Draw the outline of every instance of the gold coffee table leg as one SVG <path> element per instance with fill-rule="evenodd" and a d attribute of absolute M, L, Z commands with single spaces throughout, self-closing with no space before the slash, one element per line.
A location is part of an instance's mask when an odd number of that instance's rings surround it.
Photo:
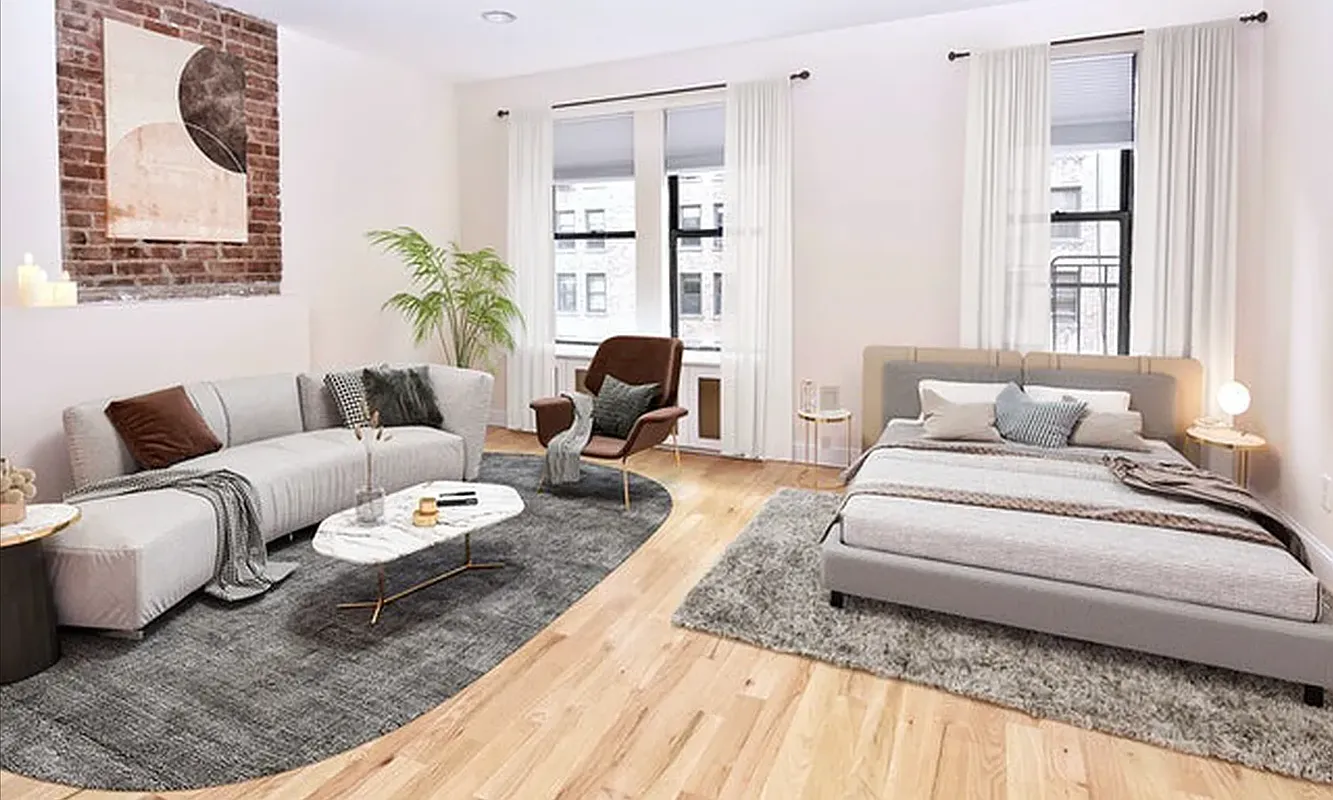
<path fill-rule="evenodd" d="M 502 562 L 476 562 L 471 559 L 470 532 L 464 534 L 465 554 L 464 563 L 455 568 L 388 596 L 385 595 L 385 573 L 383 565 L 377 566 L 377 581 L 378 595 L 376 601 L 360 601 L 337 604 L 339 610 L 348 609 L 374 608 L 370 623 L 376 625 L 383 607 L 411 594 L 440 582 L 472 570 L 486 570 L 502 568 L 506 565 Z"/>

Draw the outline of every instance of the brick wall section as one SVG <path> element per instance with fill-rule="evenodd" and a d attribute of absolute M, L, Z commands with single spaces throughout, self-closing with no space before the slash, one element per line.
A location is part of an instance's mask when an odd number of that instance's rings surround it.
<path fill-rule="evenodd" d="M 58 108 L 65 269 L 79 282 L 81 299 L 91 300 L 229 294 L 264 294 L 277 292 L 281 274 L 281 228 L 279 194 L 277 27 L 268 22 L 199 0 L 56 0 Z M 107 238 L 102 19 L 112 19 L 242 57 L 246 71 L 247 162 L 249 242 L 228 243 L 115 240 Z"/>

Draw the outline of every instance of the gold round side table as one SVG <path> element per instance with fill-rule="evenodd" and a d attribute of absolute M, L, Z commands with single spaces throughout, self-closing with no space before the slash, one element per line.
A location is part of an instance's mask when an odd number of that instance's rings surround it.
<path fill-rule="evenodd" d="M 1264 438 L 1256 434 L 1243 432 L 1229 427 L 1210 428 L 1195 425 L 1186 430 L 1186 440 L 1194 442 L 1201 450 L 1205 445 L 1233 451 L 1233 478 L 1238 485 L 1246 487 L 1248 483 L 1249 467 L 1249 453 L 1266 447 L 1267 443 Z"/>
<path fill-rule="evenodd" d="M 80 510 L 75 506 L 63 504 L 35 504 L 27 506 L 27 515 L 23 521 L 0 527 L 0 684 L 9 684 L 40 672 L 55 663 L 60 657 L 56 610 L 46 570 L 43 548 L 44 539 L 76 522 L 80 517 Z"/>
<path fill-rule="evenodd" d="M 815 411 L 797 410 L 797 417 L 805 424 L 805 449 L 803 455 L 804 464 L 819 467 L 819 430 L 821 425 L 845 423 L 845 447 L 847 451 L 847 467 L 852 465 L 852 423 L 853 413 L 847 409 L 834 409 L 825 411 Z M 812 432 L 814 437 L 813 456 L 810 442 Z M 818 479 L 815 486 L 818 487 Z"/>

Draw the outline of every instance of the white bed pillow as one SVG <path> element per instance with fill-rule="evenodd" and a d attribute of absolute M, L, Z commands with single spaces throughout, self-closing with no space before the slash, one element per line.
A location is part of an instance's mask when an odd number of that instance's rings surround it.
<path fill-rule="evenodd" d="M 928 439 L 962 441 L 1004 442 L 995 425 L 995 407 L 993 403 L 950 403 L 930 388 L 922 390 L 924 436 Z"/>
<path fill-rule="evenodd" d="M 934 392 L 942 401 L 955 404 L 994 403 L 996 398 L 1008 383 L 978 383 L 949 381 L 934 379 L 923 379 L 918 381 L 918 394 L 922 401 L 923 411 L 927 406 L 924 395 L 927 390 Z"/>
<path fill-rule="evenodd" d="M 1093 390 L 1033 385 L 1023 387 L 1024 391 L 1034 400 L 1041 402 L 1060 402 L 1069 398 L 1084 402 L 1089 412 L 1110 413 L 1128 412 L 1131 396 L 1128 391 L 1116 390 Z"/>
<path fill-rule="evenodd" d="M 1069 439 L 1068 445 L 1119 450 L 1148 451 L 1152 449 L 1148 442 L 1142 437 L 1142 415 L 1138 412 L 1104 412 L 1090 411 L 1082 417 L 1073 430 Z"/>

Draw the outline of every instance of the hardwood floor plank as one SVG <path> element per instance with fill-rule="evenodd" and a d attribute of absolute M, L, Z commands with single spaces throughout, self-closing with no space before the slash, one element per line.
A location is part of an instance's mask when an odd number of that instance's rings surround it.
<path fill-rule="evenodd" d="M 320 763 L 237 785 L 168 796 L 204 800 L 330 800 L 347 797 L 402 798 L 655 798 L 752 800 L 766 788 L 773 797 L 866 797 L 1153 798 L 1186 797 L 1333 800 L 1333 789 L 1083 730 L 940 692 L 670 626 L 673 610 L 771 494 L 785 486 L 832 485 L 836 470 L 685 454 L 679 471 L 669 451 L 649 451 L 632 458 L 630 468 L 664 482 L 673 492 L 673 512 L 662 528 L 617 570 L 515 653 L 459 694 L 391 734 Z M 93 800 L 156 796 L 80 791 L 0 772 L 2 800 Z M 493 429 L 487 447 L 496 452 L 539 453 L 532 436 Z"/>

